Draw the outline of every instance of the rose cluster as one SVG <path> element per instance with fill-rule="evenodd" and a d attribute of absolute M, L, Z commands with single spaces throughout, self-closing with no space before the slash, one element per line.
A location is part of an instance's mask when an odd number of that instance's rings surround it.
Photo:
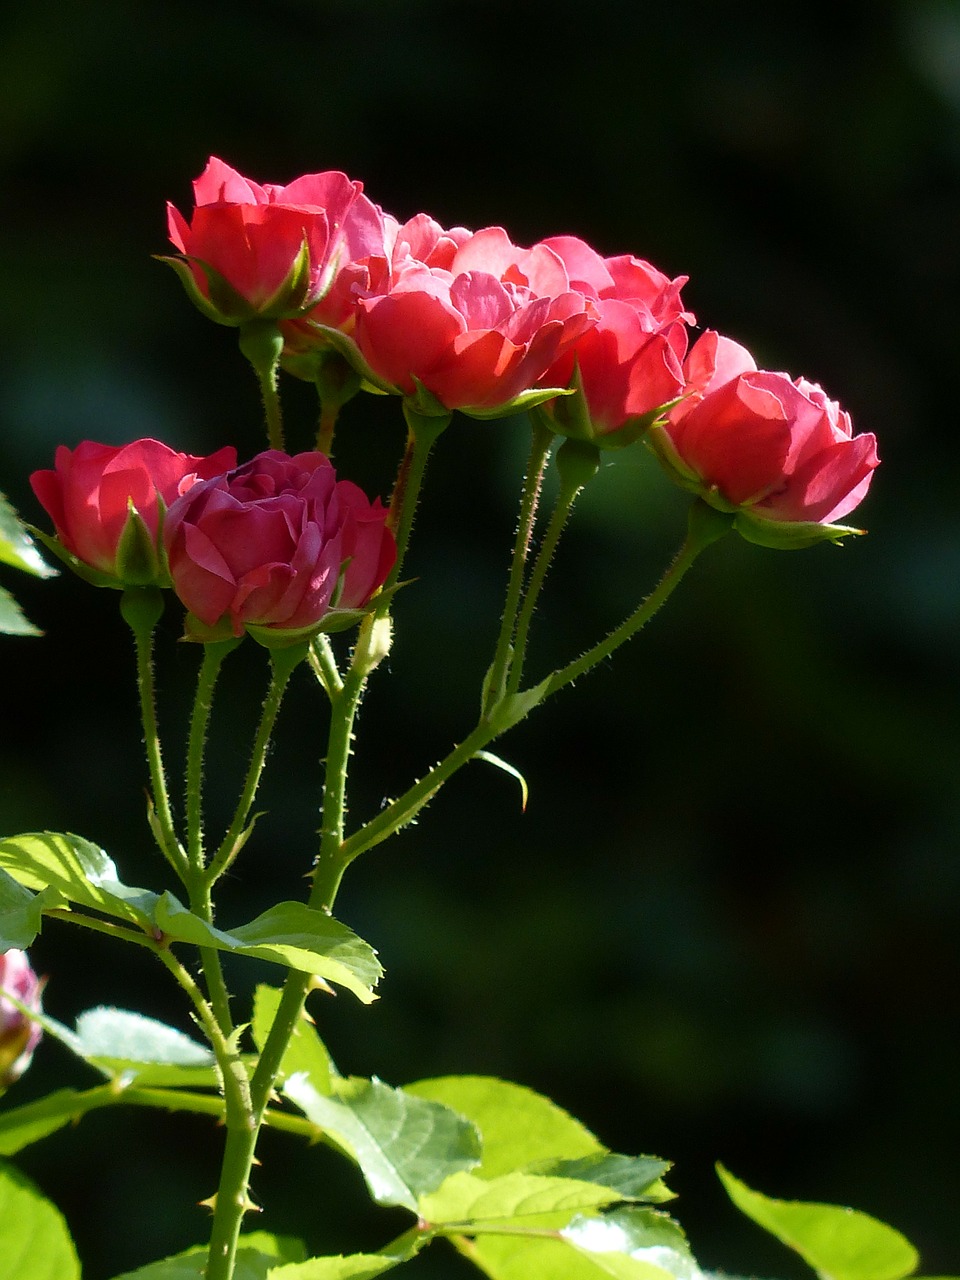
<path fill-rule="evenodd" d="M 347 480 L 338 480 L 329 459 L 317 451 L 293 456 L 270 450 L 237 468 L 235 450 L 228 447 L 204 459 L 177 452 L 149 438 L 120 448 L 85 441 L 73 450 L 58 448 L 54 469 L 34 473 L 30 483 L 53 520 L 59 541 L 43 540 L 76 569 L 102 586 L 172 586 L 188 611 L 187 634 L 208 641 L 249 633 L 265 644 L 288 643 L 318 632 L 340 629 L 355 622 L 387 576 L 395 560 L 395 541 L 386 524 L 388 511 Z"/>
<path fill-rule="evenodd" d="M 361 185 L 336 172 L 305 175 L 286 187 L 253 183 L 214 157 L 194 184 L 194 206 L 189 220 L 170 206 L 168 231 L 180 255 L 170 258 L 200 308 L 223 324 L 271 321 L 282 339 L 282 362 L 301 376 L 315 376 L 332 353 L 347 359 L 366 386 L 402 395 L 427 414 L 457 409 L 477 417 L 494 417 L 539 404 L 556 433 L 614 448 L 647 435 L 672 476 L 720 509 L 736 513 L 737 525 L 747 536 L 770 545 L 798 545 L 824 535 L 863 498 L 878 460 L 873 435 L 853 436 L 850 418 L 813 383 L 760 369 L 742 346 L 709 331 L 687 352 L 693 318 L 680 297 L 686 277 L 672 279 L 641 258 L 603 256 L 575 236 L 552 236 L 527 249 L 513 244 L 502 227 L 445 229 L 423 212 L 403 224 L 363 196 Z"/>
<path fill-rule="evenodd" d="M 794 547 L 854 531 L 837 523 L 863 499 L 879 460 L 873 435 L 854 436 L 850 417 L 814 383 L 761 369 L 742 346 L 709 330 L 690 346 L 693 317 L 680 296 L 687 277 L 671 278 L 640 257 L 604 257 L 581 239 L 562 234 L 525 248 L 514 244 L 502 228 L 444 228 L 424 212 L 402 223 L 363 195 L 362 186 L 338 171 L 306 175 L 285 186 L 256 184 L 214 157 L 196 182 L 190 218 L 169 206 L 169 234 L 178 254 L 168 257 L 198 308 L 219 323 L 238 327 L 248 353 L 265 338 L 280 367 L 318 382 L 322 399 L 338 381 L 346 396 L 361 388 L 400 395 L 415 414 L 445 421 L 453 411 L 494 419 L 528 407 L 551 430 L 596 450 L 647 439 L 674 480 L 729 516 L 742 535 L 765 546 Z M 386 510 L 336 474 L 324 453 L 287 455 L 274 448 L 238 468 L 229 447 L 205 458 L 178 453 L 155 440 L 140 440 L 121 448 L 87 442 L 57 451 L 54 469 L 34 473 L 32 483 L 58 534 L 45 542 L 87 578 L 106 586 L 172 585 L 188 610 L 188 633 L 205 640 L 249 631 L 266 643 L 344 626 L 357 619 L 389 575 L 397 553 Z"/>

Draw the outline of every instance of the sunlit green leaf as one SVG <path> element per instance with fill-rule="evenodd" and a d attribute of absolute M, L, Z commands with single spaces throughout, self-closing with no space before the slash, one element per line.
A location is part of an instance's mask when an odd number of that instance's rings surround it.
<path fill-rule="evenodd" d="M 281 1063 L 281 1076 L 288 1077 L 297 1073 L 303 1073 L 315 1089 L 322 1094 L 329 1094 L 331 1090 L 331 1062 L 326 1049 L 312 1024 L 304 1013 L 296 1026 Z M 252 1025 L 252 1034 L 258 1049 L 262 1051 L 279 1006 L 281 993 L 278 989 L 261 984 L 256 987 Z"/>
<path fill-rule="evenodd" d="M 218 1081 L 214 1055 L 205 1047 L 176 1029 L 137 1013 L 98 1006 L 79 1015 L 76 1026 L 77 1053 L 114 1076 L 121 1075 L 142 1085 L 192 1087 L 200 1085 L 216 1085 Z"/>
<path fill-rule="evenodd" d="M 383 972 L 374 950 L 347 927 L 325 913 L 294 902 L 280 903 L 248 924 L 226 931 L 214 927 L 188 911 L 171 894 L 167 893 L 157 903 L 154 916 L 157 925 L 170 939 L 255 957 L 319 976 L 351 991 L 366 1004 L 374 999 L 373 989 Z"/>
<path fill-rule="evenodd" d="M 56 890 L 47 890 L 40 894 L 35 894 L 4 871 L 0 869 L 0 952 L 11 949 L 26 949 L 33 941 L 41 927 L 43 911 L 53 906 L 63 905 L 64 899 Z"/>
<path fill-rule="evenodd" d="M 28 1179 L 10 1166 L 2 1165 L 0 1169 L 0 1256 L 4 1280 L 80 1280 L 80 1266 L 65 1223 L 59 1212 Z"/>
<path fill-rule="evenodd" d="M 43 560 L 27 530 L 4 495 L 0 492 L 0 562 L 14 566 L 41 578 L 55 576 L 57 571 Z"/>
<path fill-rule="evenodd" d="M 464 1224 L 465 1233 L 470 1233 L 472 1224 L 506 1220 L 519 1221 L 533 1215 L 576 1212 L 601 1208 L 621 1200 L 619 1193 L 593 1183 L 519 1172 L 513 1172 L 491 1180 L 462 1172 L 447 1178 L 435 1192 L 421 1197 L 418 1205 L 421 1218 L 431 1224 Z"/>
<path fill-rule="evenodd" d="M 622 1274 L 615 1268 L 622 1267 L 623 1276 L 632 1276 L 637 1273 L 615 1260 L 620 1254 L 631 1263 L 658 1268 L 679 1280 L 697 1280 L 701 1273 L 691 1254 L 685 1235 L 679 1225 L 665 1213 L 645 1207 L 624 1206 L 601 1217 L 579 1217 L 561 1231 L 562 1238 L 583 1254 L 589 1255 L 594 1262 L 602 1266 L 612 1263 L 615 1269 L 611 1274 Z"/>
<path fill-rule="evenodd" d="M 522 1168 L 536 1162 L 579 1158 L 607 1154 L 606 1148 L 581 1124 L 549 1099 L 525 1087 L 492 1077 L 470 1076 L 450 1076 L 419 1081 L 405 1087 L 406 1092 L 443 1103 L 473 1122 L 481 1133 L 483 1154 L 481 1164 L 475 1171 L 477 1176 L 490 1178 Z"/>
<path fill-rule="evenodd" d="M 42 634 L 40 630 L 28 620 L 16 600 L 5 587 L 0 586 L 0 633 L 11 635 L 36 636 Z"/>
<path fill-rule="evenodd" d="M 489 1280 L 614 1280 L 668 1280 L 676 1274 L 642 1258 L 634 1258 L 619 1252 L 584 1252 L 559 1239 L 500 1235 L 488 1235 L 477 1240 L 458 1243 L 458 1248 L 475 1263 Z"/>
<path fill-rule="evenodd" d="M 825 1280 L 900 1280 L 915 1271 L 919 1260 L 916 1250 L 897 1230 L 859 1211 L 833 1205 L 772 1199 L 754 1191 L 718 1164 L 718 1174 L 732 1201 L 743 1213 L 799 1254 Z"/>
<path fill-rule="evenodd" d="M 272 1270 L 281 1264 L 302 1261 L 306 1255 L 306 1250 L 300 1241 L 291 1237 L 276 1237 L 264 1232 L 254 1232 L 240 1237 L 233 1280 L 267 1280 Z M 149 1264 L 132 1272 L 117 1276 L 114 1280 L 202 1280 L 207 1260 L 207 1248 L 198 1246 L 172 1257 Z"/>
<path fill-rule="evenodd" d="M 152 914 L 158 896 L 146 890 L 128 887 L 120 882 L 115 865 L 102 849 L 83 838 L 70 834 L 43 832 L 23 834 L 0 840 L 0 866 L 22 885 L 34 890 L 43 890 L 49 886 L 57 890 L 70 902 L 97 910 L 147 929 L 152 926 Z"/>
<path fill-rule="evenodd" d="M 289 1077 L 282 1092 L 358 1163 L 374 1199 L 380 1204 L 405 1206 L 415 1212 L 419 1197 L 437 1188 L 450 1175 L 476 1166 L 480 1155 L 479 1137 L 473 1125 L 447 1107 L 388 1086 L 375 1079 L 339 1078 L 332 1081 L 333 1096 L 323 1096 L 303 1074 Z"/>

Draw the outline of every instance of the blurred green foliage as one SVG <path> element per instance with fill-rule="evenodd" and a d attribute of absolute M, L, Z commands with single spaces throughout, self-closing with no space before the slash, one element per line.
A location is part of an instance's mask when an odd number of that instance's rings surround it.
<path fill-rule="evenodd" d="M 684 296 L 703 322 L 751 346 L 762 365 L 816 378 L 879 438 L 883 465 L 862 512 L 870 538 L 787 556 L 728 540 L 711 549 L 667 612 L 627 652 L 516 730 L 496 748 L 528 777 L 531 803 L 521 815 L 513 782 L 481 763 L 459 776 L 412 829 L 353 868 L 338 913 L 379 949 L 387 971 L 382 1000 L 369 1011 L 344 996 L 314 1009 L 341 1067 L 396 1082 L 448 1072 L 494 1072 L 552 1095 L 616 1149 L 652 1151 L 677 1161 L 678 1212 L 702 1264 L 763 1274 L 783 1267 L 746 1238 L 711 1171 L 717 1157 L 774 1195 L 851 1203 L 893 1223 L 919 1246 L 927 1275 L 960 1266 L 957 1047 L 960 1025 L 960 713 L 960 466 L 953 387 L 960 349 L 960 6 L 948 0 L 788 0 L 785 4 L 391 0 L 41 0 L 0 17 L 0 485 L 27 519 L 41 520 L 26 480 L 62 444 L 153 435 L 196 453 L 233 440 L 245 455 L 262 447 L 256 390 L 228 332 L 205 323 L 150 254 L 165 252 L 164 200 L 189 205 L 189 184 L 211 152 L 262 181 L 340 166 L 401 218 L 425 208 L 447 224 L 503 223 L 519 243 L 566 231 L 691 277 Z M 468 729 L 494 636 L 525 444 L 524 424 L 458 421 L 440 441 L 401 599 L 389 679 L 375 678 L 360 721 L 353 813 L 370 814 Z M 0 834 L 46 827 L 76 831 L 106 847 L 130 882 L 157 886 L 145 822 L 131 655 L 113 595 L 65 579 L 16 582 L 17 595 L 45 638 L 1 640 Z M 96 1115 L 25 1154 L 21 1165 L 64 1210 L 93 1280 L 195 1242 L 215 1176 L 217 1136 L 195 1119 Z M 585 496 L 554 573 L 534 638 L 544 670 L 583 647 L 649 590 L 681 535 L 685 502 L 639 448 L 606 466 Z M 313 843 L 323 725 L 321 705 L 304 672 L 285 708 L 263 798 L 269 810 L 227 889 L 226 925 L 296 891 Z M 259 1193 L 267 1230 L 306 1232 L 315 1251 L 379 1247 L 394 1223 L 361 1219 L 359 1186 L 334 1205 L 335 1158 L 268 1133 Z M 100 1001 L 188 1025 L 164 976 L 142 958 L 49 924 L 32 952 L 61 1021 Z M 396 404 L 366 398 L 347 407 L 336 450 L 342 473 L 386 495 L 402 436 Z M 228 779 L 238 778 L 265 671 L 252 644 L 234 656 L 215 730 Z M 196 661 L 170 609 L 161 661 L 165 725 L 182 725 Z M 68 1063 L 51 1045 L 17 1088 L 18 1102 L 55 1085 Z M 311 389 L 292 384 L 287 413 L 308 427 Z M 268 974 L 254 963 L 232 972 L 237 991 Z"/>

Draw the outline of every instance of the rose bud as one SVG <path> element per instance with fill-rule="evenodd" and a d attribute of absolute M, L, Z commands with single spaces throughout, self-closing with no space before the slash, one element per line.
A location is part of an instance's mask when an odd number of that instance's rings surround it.
<path fill-rule="evenodd" d="M 165 507 L 198 480 L 210 478 L 236 465 L 236 450 L 228 446 L 205 458 L 176 452 L 157 440 L 144 439 L 119 447 L 84 440 L 73 450 L 61 445 L 56 451 L 54 469 L 34 472 L 29 479 L 36 496 L 54 522 L 57 538 L 39 534 L 44 544 L 87 580 L 109 587 L 167 585 L 159 538 Z"/>
<path fill-rule="evenodd" d="M 40 1013 L 42 984 L 33 971 L 25 952 L 12 949 L 0 954 L 0 1090 L 5 1089 L 19 1078 L 29 1065 L 42 1033 L 39 1023 L 31 1019 L 7 998 L 11 995 L 30 1009 Z"/>
<path fill-rule="evenodd" d="M 709 330 L 693 346 L 685 364 L 688 393 L 670 412 L 666 423 L 651 430 L 650 441 L 674 478 L 718 510 L 734 514 L 735 528 L 747 539 L 764 546 L 793 548 L 861 532 L 836 522 L 853 510 L 866 494 L 879 461 L 873 434 L 853 435 L 851 417 L 817 385 L 784 373 L 760 371 L 747 350 Z"/>
<path fill-rule="evenodd" d="M 374 253 L 383 258 L 385 229 L 381 212 L 362 192 L 362 184 L 335 170 L 302 176 L 285 186 L 252 182 L 217 158 L 211 157 L 202 175 L 193 183 L 195 204 L 189 223 L 173 205 L 168 205 L 168 234 L 181 255 L 162 259 L 175 268 L 196 306 L 213 320 L 228 325 L 244 325 L 255 319 L 280 320 L 312 313 L 312 318 L 326 325 L 340 326 L 352 311 L 354 286 L 365 279 L 364 267 L 356 265 Z"/>

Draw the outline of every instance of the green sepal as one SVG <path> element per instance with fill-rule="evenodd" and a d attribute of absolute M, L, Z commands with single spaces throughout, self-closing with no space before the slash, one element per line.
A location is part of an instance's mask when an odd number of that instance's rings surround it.
<path fill-rule="evenodd" d="M 442 427 L 437 430 L 437 435 L 449 424 L 453 411 L 447 408 L 415 375 L 410 375 L 416 387 L 415 394 L 404 396 L 403 407 L 408 425 L 419 422 L 424 424 L 439 420 L 445 420 Z"/>
<path fill-rule="evenodd" d="M 520 393 L 511 399 L 496 407 L 476 406 L 464 406 L 458 410 L 465 415 L 480 420 L 494 420 L 523 413 L 535 408 L 550 400 L 567 397 L 571 394 L 570 388 L 531 388 Z"/>
<path fill-rule="evenodd" d="M 275 320 L 296 318 L 318 302 L 329 289 L 330 280 L 316 296 L 309 293 L 309 248 L 305 237 L 287 276 L 273 295 L 257 307 L 245 298 L 214 268 L 203 260 L 189 255 L 154 255 L 157 260 L 169 265 L 176 271 L 190 299 L 202 314 L 216 323 L 229 327 L 237 327 L 259 319 Z M 208 298 L 198 286 L 190 264 L 195 264 L 204 274 L 209 292 Z"/>
<path fill-rule="evenodd" d="M 159 538 L 154 536 L 140 513 L 133 504 L 132 500 L 128 498 L 128 516 L 118 543 L 115 561 L 115 574 L 125 586 L 137 587 L 170 585 L 169 575 L 166 569 L 162 552 L 158 550 Z"/>
<path fill-rule="evenodd" d="M 675 401 L 627 420 L 614 431 L 598 430 L 591 417 L 583 386 L 579 362 L 575 361 L 570 386 L 563 395 L 558 395 L 545 415 L 553 431 L 572 440 L 593 444 L 599 449 L 614 450 L 629 446 L 644 436 L 652 426 L 661 419 Z"/>
<path fill-rule="evenodd" d="M 53 555 L 75 574 L 83 580 L 94 586 L 123 590 L 124 584 L 115 576 L 89 566 L 64 547 L 57 538 L 31 525 L 26 525 L 28 531 Z"/>
<path fill-rule="evenodd" d="M 402 395 L 401 390 L 379 376 L 365 360 L 354 340 L 340 329 L 318 323 L 304 315 L 299 322 L 304 331 L 319 345 L 317 351 L 285 351 L 281 363 L 283 370 L 305 381 L 317 382 L 321 364 L 329 349 L 338 354 L 361 380 L 361 388 L 379 394 Z"/>
<path fill-rule="evenodd" d="M 748 508 L 743 508 L 738 513 L 734 522 L 735 529 L 745 540 L 760 546 L 780 550 L 798 550 L 824 542 L 842 546 L 842 539 L 849 536 L 863 536 L 866 531 L 855 527 L 807 522 L 774 521 L 765 519 L 755 514 Z"/>

